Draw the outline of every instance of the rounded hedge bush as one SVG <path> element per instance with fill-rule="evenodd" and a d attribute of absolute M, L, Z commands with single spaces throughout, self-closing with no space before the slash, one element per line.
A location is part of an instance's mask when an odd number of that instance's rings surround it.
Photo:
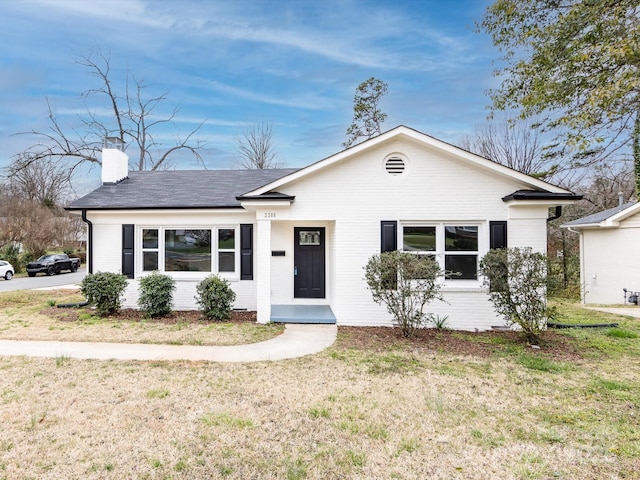
<path fill-rule="evenodd" d="M 171 312 L 173 304 L 173 292 L 176 288 L 174 279 L 167 275 L 155 271 L 151 274 L 141 278 L 139 284 L 139 294 L 138 304 L 142 312 L 147 316 L 153 318 L 167 315 Z"/>
<path fill-rule="evenodd" d="M 232 305 L 236 297 L 236 293 L 232 290 L 228 281 L 216 275 L 210 275 L 200 282 L 197 286 L 197 294 L 195 298 L 200 307 L 200 309 L 205 316 L 210 319 L 223 320 L 230 318 L 232 309 Z"/>
<path fill-rule="evenodd" d="M 127 286 L 127 279 L 124 275 L 107 272 L 99 272 L 95 274 L 88 274 L 83 280 L 81 284 L 81 291 L 85 296 L 89 305 L 96 307 L 98 315 L 105 316 L 113 313 L 117 311 L 121 308 L 121 298 Z"/>

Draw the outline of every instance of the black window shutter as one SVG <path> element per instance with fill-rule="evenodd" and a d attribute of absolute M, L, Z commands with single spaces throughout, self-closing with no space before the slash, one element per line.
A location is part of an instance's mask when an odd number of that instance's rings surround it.
<path fill-rule="evenodd" d="M 397 221 L 381 221 L 381 253 L 394 251 L 397 250 Z M 387 278 L 383 278 L 383 282 L 387 288 L 395 290 L 397 287 L 397 273 L 391 275 Z"/>
<path fill-rule="evenodd" d="M 122 224 L 122 274 L 128 278 L 133 279 L 134 277 L 134 224 Z"/>
<path fill-rule="evenodd" d="M 253 224 L 240 224 L 240 264 L 241 280 L 253 280 Z"/>
<path fill-rule="evenodd" d="M 397 250 L 397 221 L 381 221 L 381 252 L 385 252 Z"/>
<path fill-rule="evenodd" d="M 507 240 L 507 221 L 490 221 L 490 249 L 500 249 L 508 247 Z"/>

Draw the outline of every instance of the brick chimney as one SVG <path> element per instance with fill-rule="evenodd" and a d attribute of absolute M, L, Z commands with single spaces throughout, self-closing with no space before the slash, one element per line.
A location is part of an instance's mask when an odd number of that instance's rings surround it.
<path fill-rule="evenodd" d="M 128 178 L 128 157 L 124 151 L 124 141 L 116 137 L 105 137 L 102 152 L 102 172 L 101 176 L 103 184 L 114 184 Z"/>

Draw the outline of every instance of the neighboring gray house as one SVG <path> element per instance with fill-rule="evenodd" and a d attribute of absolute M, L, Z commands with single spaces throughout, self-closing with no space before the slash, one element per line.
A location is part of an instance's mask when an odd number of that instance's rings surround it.
<path fill-rule="evenodd" d="M 580 270 L 582 290 L 582 302 L 592 304 L 622 304 L 625 300 L 625 288 L 627 293 L 640 291 L 640 203 L 629 203 L 575 220 L 562 226 L 580 235 Z"/>
<path fill-rule="evenodd" d="M 238 296 L 234 306 L 257 311 L 258 322 L 297 320 L 333 322 L 343 325 L 392 325 L 391 318 L 384 306 L 376 305 L 365 283 L 363 268 L 371 256 L 386 250 L 402 249 L 433 256 L 443 269 L 460 272 L 460 276 L 441 280 L 446 303 L 436 302 L 428 308 L 434 313 L 447 316 L 452 329 L 484 330 L 504 322 L 495 314 L 478 271 L 478 262 L 490 248 L 510 246 L 529 247 L 545 253 L 549 209 L 573 203 L 578 198 L 569 191 L 513 170 L 409 128 L 401 126 L 301 169 L 269 170 L 127 172 L 128 159 L 124 152 L 113 148 L 103 150 L 103 186 L 67 207 L 87 221 L 89 232 L 88 259 L 90 271 L 122 272 L 130 278 L 125 306 L 136 307 L 138 295 L 138 279 L 156 269 L 176 279 L 175 309 L 196 309 L 194 298 L 197 283 L 213 272 L 227 279 Z"/>

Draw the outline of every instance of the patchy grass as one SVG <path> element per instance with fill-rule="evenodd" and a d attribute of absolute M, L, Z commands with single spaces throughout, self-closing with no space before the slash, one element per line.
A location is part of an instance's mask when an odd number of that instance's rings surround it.
<path fill-rule="evenodd" d="M 32 291 L 23 291 L 0 293 L 0 339 L 22 340 L 103 341 L 125 343 L 156 343 L 176 345 L 234 345 L 260 342 L 278 336 L 284 329 L 283 325 L 270 324 L 266 325 L 256 324 L 254 312 L 235 312 L 231 321 L 219 322 L 206 320 L 199 312 L 174 312 L 169 316 L 152 320 L 144 318 L 140 311 L 124 310 L 109 317 L 99 317 L 91 308 L 58 308 L 52 305 L 75 303 L 84 300 L 80 294 L 63 290 L 42 292 Z"/>
<path fill-rule="evenodd" d="M 195 478 L 320 479 L 334 478 L 565 479 L 637 478 L 640 470 L 640 321 L 608 315 L 605 319 L 618 322 L 625 335 L 610 334 L 610 329 L 552 331 L 544 333 L 539 351 L 526 344 L 517 335 L 507 332 L 472 333 L 429 330 L 412 339 L 403 339 L 395 329 L 340 328 L 337 344 L 321 354 L 286 361 L 249 363 L 94 361 L 0 357 L 0 478 L 110 478 L 187 479 Z M 87 319 L 76 328 L 104 328 L 104 321 Z M 130 327 L 124 323 L 118 328 L 105 328 L 102 333 L 116 335 Z M 190 329 L 189 325 L 174 323 L 173 333 Z M 47 301 L 43 296 L 34 312 L 39 315 Z M 579 324 L 570 307 L 561 311 Z M 30 311 L 28 301 L 16 308 Z"/>

